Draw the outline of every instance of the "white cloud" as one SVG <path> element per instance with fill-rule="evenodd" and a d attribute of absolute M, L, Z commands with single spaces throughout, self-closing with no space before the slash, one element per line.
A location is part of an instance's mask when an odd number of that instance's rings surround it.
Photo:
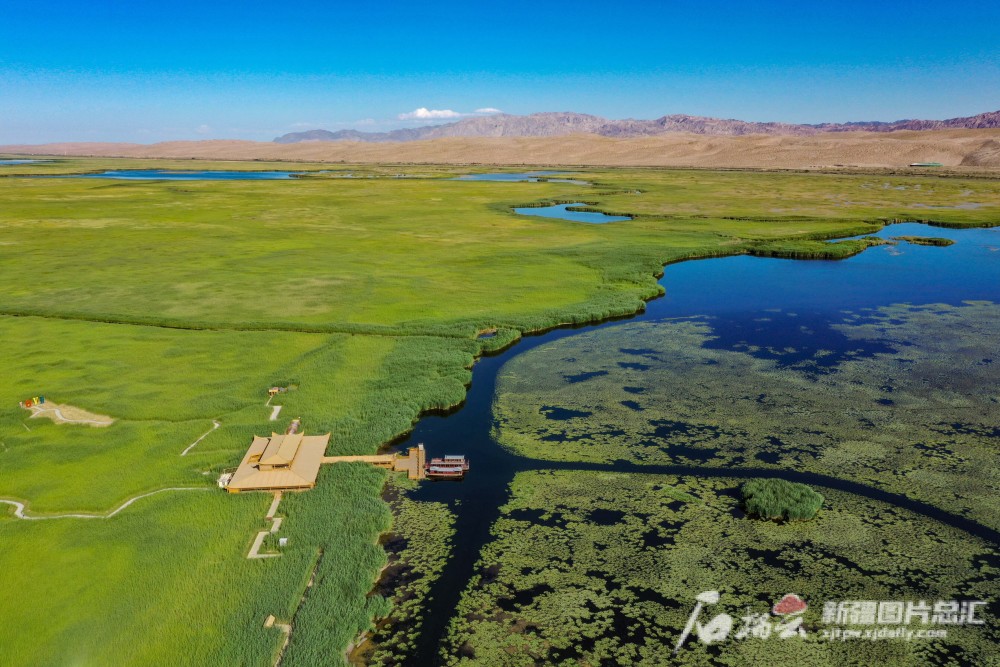
<path fill-rule="evenodd" d="M 206 134 L 210 132 L 212 128 L 208 124 L 203 124 L 198 126 L 195 131 L 199 134 Z"/>
<path fill-rule="evenodd" d="M 458 118 L 465 115 L 449 109 L 441 110 L 434 110 L 421 107 L 416 109 L 413 112 L 398 114 L 398 120 L 432 120 Z"/>
<path fill-rule="evenodd" d="M 504 113 L 500 109 L 489 107 L 475 109 L 475 113 L 484 114 L 495 114 Z"/>

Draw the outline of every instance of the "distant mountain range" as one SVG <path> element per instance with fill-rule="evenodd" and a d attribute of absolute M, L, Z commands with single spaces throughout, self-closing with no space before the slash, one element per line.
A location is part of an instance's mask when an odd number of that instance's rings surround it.
<path fill-rule="evenodd" d="M 775 122 L 755 122 L 684 115 L 669 115 L 653 120 L 611 120 L 596 116 L 570 112 L 553 112 L 537 113 L 523 116 L 504 114 L 467 118 L 451 123 L 395 130 L 387 132 L 365 132 L 354 130 L 330 131 L 321 129 L 285 134 L 273 140 L 277 143 L 319 142 L 323 141 L 402 142 L 452 137 L 547 137 L 574 134 L 590 134 L 618 138 L 627 138 L 679 133 L 722 136 L 735 136 L 761 134 L 802 136 L 836 132 L 890 132 L 902 130 L 975 129 L 1000 129 L 1000 110 L 968 117 L 939 120 L 912 120 L 809 124 L 794 124 Z"/>

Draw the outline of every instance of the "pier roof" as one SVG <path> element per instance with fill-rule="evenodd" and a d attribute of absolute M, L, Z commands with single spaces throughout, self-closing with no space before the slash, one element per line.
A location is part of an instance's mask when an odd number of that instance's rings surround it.
<path fill-rule="evenodd" d="M 247 452 L 227 488 L 231 492 L 254 490 L 304 489 L 313 487 L 331 434 L 312 436 L 293 434 L 284 435 L 273 433 L 270 437 L 255 436 Z"/>

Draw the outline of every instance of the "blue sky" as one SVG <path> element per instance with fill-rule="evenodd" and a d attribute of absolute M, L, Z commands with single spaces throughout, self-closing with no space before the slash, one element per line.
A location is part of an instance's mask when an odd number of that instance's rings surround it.
<path fill-rule="evenodd" d="M 62 2 L 6 0 L 0 17 L 0 144 L 57 141 L 151 141 L 216 138 L 267 140 L 286 132 L 311 128 L 380 130 L 424 124 L 427 120 L 399 118 L 420 108 L 466 114 L 488 107 L 519 114 L 541 111 L 578 111 L 614 118 L 653 118 L 672 113 L 797 122 L 956 117 L 1000 109 L 1000 2 L 712 2 L 629 2 L 336 2 L 178 1 L 163 3 L 142 0 Z"/>

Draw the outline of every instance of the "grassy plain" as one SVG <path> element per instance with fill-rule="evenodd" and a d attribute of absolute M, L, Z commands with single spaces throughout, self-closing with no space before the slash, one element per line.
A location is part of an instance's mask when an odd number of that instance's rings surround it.
<path fill-rule="evenodd" d="M 394 178 L 348 179 L 328 175 L 294 181 L 170 182 L 0 178 L 0 236 L 9 283 L 0 300 L 0 311 L 184 326 L 465 335 L 480 326 L 539 327 L 558 322 L 634 311 L 640 300 L 658 292 L 653 276 L 664 262 L 695 256 L 742 252 L 775 240 L 828 238 L 878 229 L 880 219 L 904 218 L 909 201 L 985 203 L 980 209 L 933 209 L 933 219 L 950 224 L 981 224 L 1000 218 L 1000 185 L 995 181 L 813 175 L 633 171 L 594 173 L 598 188 L 561 183 L 507 183 Z M 609 211 L 641 215 L 627 224 L 591 225 L 510 215 L 510 204 L 582 199 Z"/>
<path fill-rule="evenodd" d="M 977 226 L 995 224 L 1000 216 L 1000 187 L 995 179 L 954 179 L 939 177 L 866 174 L 747 173 L 736 171 L 677 171 L 665 182 L 661 171 L 648 170 L 636 172 L 623 171 L 597 175 L 596 179 L 603 184 L 621 186 L 622 192 L 600 198 L 601 207 L 608 212 L 621 211 L 686 220 L 729 220 L 740 225 L 747 238 L 767 237 L 782 228 L 789 237 L 809 230 L 809 222 L 818 219 L 863 222 L 887 218 L 901 220 L 930 220 L 947 224 Z"/>
<path fill-rule="evenodd" d="M 0 538 L 7 547 L 0 552 L 0 567 L 11 576 L 0 592 L 1 608 L 17 611 L 17 620 L 0 628 L 5 665 L 272 665 L 284 639 L 279 631 L 262 627 L 269 614 L 294 622 L 300 640 L 289 646 L 283 665 L 316 665 L 337 654 L 378 615 L 388 612 L 388 603 L 379 596 L 367 597 L 372 582 L 358 573 L 376 573 L 386 560 L 374 537 L 390 526 L 390 516 L 379 494 L 385 474 L 368 466 L 349 464 L 321 470 L 320 483 L 311 495 L 291 495 L 283 501 L 278 515 L 286 517 L 280 535 L 291 540 L 279 559 L 247 560 L 245 556 L 256 531 L 268 529 L 263 518 L 271 499 L 265 494 L 226 495 L 211 487 L 198 491 L 159 494 L 142 500 L 111 519 L 0 520 Z M 308 589 L 308 604 L 298 605 L 312 575 L 317 583 Z"/>
<path fill-rule="evenodd" d="M 265 433 L 301 416 L 307 432 L 332 432 L 331 453 L 367 453 L 409 428 L 420 411 L 461 402 L 474 356 L 486 346 L 514 340 L 522 331 L 631 313 L 660 291 L 653 277 L 664 263 L 690 257 L 768 250 L 764 244 L 866 233 L 905 210 L 913 186 L 939 188 L 933 202 L 1000 201 L 997 181 L 905 178 L 851 177 L 633 171 L 595 173 L 598 184 L 455 182 L 453 168 L 353 168 L 374 178 L 342 178 L 336 173 L 286 181 L 170 182 L 0 177 L 0 369 L 0 497 L 26 503 L 29 515 L 109 512 L 136 495 L 170 487 L 202 489 L 147 497 L 111 518 L 26 521 L 0 515 L 0 569 L 19 575 L 2 591 L 4 608 L 20 612 L 0 633 L 0 644 L 13 665 L 112 664 L 271 664 L 281 647 L 281 633 L 261 626 L 268 613 L 294 625 L 283 665 L 338 662 L 343 651 L 388 606 L 382 598 L 366 596 L 386 558 L 376 542 L 391 520 L 379 496 L 385 475 L 362 466 L 340 465 L 321 471 L 319 489 L 284 499 L 282 534 L 292 541 L 280 558 L 248 561 L 244 557 L 265 512 L 268 496 L 225 497 L 214 486 L 215 473 L 236 463 L 253 433 Z M 565 199 L 642 214 L 630 223 L 592 225 L 514 216 L 510 205 Z M 29 420 L 16 401 L 38 394 L 116 418 L 106 430 Z M 110 168 L 235 168 L 232 164 L 63 159 L 21 172 L 95 171 Z M 998 205 L 933 211 L 951 225 L 995 220 Z M 265 387 L 289 383 L 299 387 L 274 402 L 285 406 L 280 423 L 267 421 Z M 860 211 L 829 201 L 831 195 L 867 198 Z M 803 210 L 815 204 L 815 214 L 774 212 L 795 197 Z M 476 341 L 477 330 L 500 328 L 492 343 Z M 185 457 L 179 453 L 207 431 L 207 437 Z M 253 163 L 238 168 L 271 169 L 290 165 Z M 390 178 L 401 171 L 420 178 Z"/>

